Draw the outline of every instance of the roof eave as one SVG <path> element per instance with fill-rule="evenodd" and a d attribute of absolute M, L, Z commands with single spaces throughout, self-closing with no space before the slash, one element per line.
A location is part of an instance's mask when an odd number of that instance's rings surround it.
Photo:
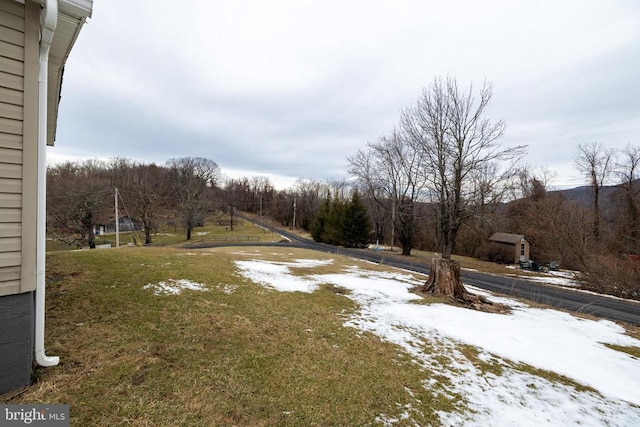
<path fill-rule="evenodd" d="M 73 15 L 80 18 L 90 18 L 92 14 L 93 6 L 93 0 L 60 0 L 60 8 L 61 12 L 69 15 Z"/>
<path fill-rule="evenodd" d="M 63 70 L 69 54 L 87 18 L 91 16 L 93 3 L 93 0 L 60 0 L 59 9 L 58 23 L 52 44 L 49 56 L 47 101 L 47 129 L 47 145 L 54 145 L 57 128 L 58 109 L 61 93 Z M 38 0 L 38 4 L 43 2 Z"/>
<path fill-rule="evenodd" d="M 93 6 L 93 0 L 59 0 L 59 12 L 65 14 L 74 16 L 77 18 L 90 18 L 92 14 Z M 43 6 L 46 4 L 46 0 L 32 0 Z"/>

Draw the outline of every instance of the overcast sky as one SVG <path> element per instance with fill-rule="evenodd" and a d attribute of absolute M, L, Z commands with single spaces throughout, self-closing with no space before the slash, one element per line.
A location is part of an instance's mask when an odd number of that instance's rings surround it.
<path fill-rule="evenodd" d="M 66 64 L 55 147 L 49 149 L 49 160 L 124 157 L 148 163 L 164 164 L 168 159 L 188 156 L 214 159 L 227 176 L 268 176 L 277 187 L 292 185 L 296 178 L 327 179 L 346 177 L 346 158 L 393 129 L 402 108 L 411 105 L 436 76 L 454 76 L 460 85 L 481 85 L 485 79 L 495 85 L 488 117 L 507 122 L 504 145 L 529 145 L 528 164 L 548 167 L 558 174 L 556 185 L 582 184 L 573 162 L 578 144 L 597 140 L 614 149 L 630 143 L 640 146 L 640 2 L 636 0 L 514 1 L 340 0 L 281 0 L 259 1 L 237 0 L 95 0 L 93 16 L 84 27 Z"/>

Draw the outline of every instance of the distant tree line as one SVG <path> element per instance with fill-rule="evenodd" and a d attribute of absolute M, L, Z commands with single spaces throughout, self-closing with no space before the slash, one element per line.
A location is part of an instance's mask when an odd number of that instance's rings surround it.
<path fill-rule="evenodd" d="M 546 171 L 521 171 L 519 197 L 506 205 L 501 216 L 505 229 L 525 234 L 532 244 L 532 253 L 540 262 L 559 261 L 564 268 L 579 271 L 583 287 L 601 292 L 640 299 L 640 210 L 640 177 L 638 167 L 640 163 L 640 148 L 629 144 L 620 151 L 612 150 L 597 142 L 578 144 L 575 160 L 577 170 L 585 177 L 587 186 L 565 191 L 549 191 L 549 184 L 553 177 Z"/>
<path fill-rule="evenodd" d="M 115 189 L 117 188 L 123 208 L 142 225 L 146 244 L 152 243 L 152 236 L 157 230 L 161 220 L 168 222 L 178 221 L 186 232 L 186 238 L 190 240 L 192 230 L 201 223 L 212 205 L 220 179 L 220 169 L 214 161 L 202 158 L 183 158 L 169 160 L 165 165 L 145 164 L 122 158 L 116 158 L 105 162 L 93 160 L 82 162 L 69 162 L 49 167 L 47 174 L 47 212 L 49 233 L 94 247 L 96 226 L 115 221 Z"/>

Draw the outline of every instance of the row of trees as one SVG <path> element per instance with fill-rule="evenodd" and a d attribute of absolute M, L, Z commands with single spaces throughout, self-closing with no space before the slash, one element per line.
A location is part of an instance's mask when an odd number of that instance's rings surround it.
<path fill-rule="evenodd" d="M 485 82 L 476 100 L 471 85 L 466 92 L 460 89 L 454 78 L 443 79 L 437 78 L 429 88 L 425 89 L 416 104 L 403 110 L 398 124 L 393 130 L 348 159 L 351 173 L 365 195 L 377 204 L 374 216 L 376 222 L 383 221 L 390 216 L 404 255 L 409 255 L 426 215 L 432 218 L 434 244 L 445 258 L 450 258 L 456 247 L 458 235 L 463 227 L 470 224 L 474 218 L 484 218 L 505 200 L 519 170 L 516 166 L 526 151 L 524 146 L 502 148 L 499 142 L 506 125 L 501 121 L 492 122 L 484 116 L 492 95 L 492 86 Z"/>
<path fill-rule="evenodd" d="M 409 255 L 414 245 L 421 213 L 431 216 L 437 249 L 441 254 L 441 259 L 433 260 L 430 277 L 424 291 L 443 293 L 463 302 L 475 302 L 461 285 L 459 264 L 450 259 L 456 248 L 460 231 L 473 217 L 484 217 L 485 209 L 494 209 L 504 194 L 510 180 L 516 173 L 518 163 L 525 153 L 525 146 L 504 147 L 499 143 L 506 126 L 502 120 L 492 121 L 485 117 L 492 95 L 492 85 L 485 82 L 476 95 L 471 84 L 467 90 L 460 88 L 455 78 L 435 78 L 429 87 L 425 88 L 415 104 L 402 110 L 400 120 L 390 134 L 380 137 L 377 142 L 368 144 L 368 150 L 362 150 L 348 159 L 352 174 L 368 198 L 375 201 L 380 210 L 376 219 L 390 215 L 404 255 Z M 421 212 L 417 205 L 427 205 Z"/>
<path fill-rule="evenodd" d="M 636 252 L 640 251 L 640 202 L 639 198 L 640 190 L 637 180 L 640 176 L 640 148 L 629 144 L 621 150 L 606 148 L 602 143 L 592 142 L 579 145 L 576 160 L 576 165 L 578 169 L 588 181 L 591 189 L 592 201 L 592 238 L 598 247 L 608 239 L 610 248 L 617 251 Z M 601 226 L 603 214 L 601 206 L 601 200 L 603 191 L 610 182 L 615 182 L 616 191 L 608 196 L 619 208 L 616 213 L 620 227 L 615 232 L 615 237 L 604 234 Z"/>
<path fill-rule="evenodd" d="M 523 175 L 526 191 L 522 198 L 509 204 L 506 214 L 506 225 L 527 235 L 533 246 L 535 256 L 544 261 L 559 260 L 565 268 L 580 270 L 584 287 L 599 291 L 626 297 L 640 297 L 640 264 L 637 257 L 640 253 L 640 224 L 638 216 L 640 209 L 640 184 L 638 166 L 640 162 L 640 148 L 629 144 L 620 151 L 612 150 L 597 141 L 578 145 L 575 160 L 577 168 L 589 183 L 585 187 L 564 192 L 547 191 L 547 179 L 549 175 L 544 173 Z"/>
<path fill-rule="evenodd" d="M 350 188 L 345 181 L 327 182 L 315 180 L 299 180 L 294 188 L 277 191 L 267 177 L 257 177 L 233 179 L 223 177 L 215 161 L 202 158 L 183 158 L 169 160 L 163 165 L 141 163 L 126 158 L 116 158 L 108 161 L 89 160 L 81 162 L 67 162 L 48 167 L 47 207 L 49 232 L 69 239 L 69 243 L 91 244 L 94 239 L 93 232 L 97 225 L 113 223 L 114 219 L 114 190 L 119 189 L 121 215 L 129 214 L 143 227 L 146 244 L 152 243 L 153 235 L 161 225 L 185 228 L 186 239 L 190 239 L 193 228 L 203 223 L 208 213 L 214 212 L 229 213 L 234 206 L 238 210 L 263 215 L 284 226 L 292 226 L 296 215 L 296 226 L 309 231 L 327 194 L 332 195 L 336 201 L 342 201 L 351 195 Z"/>
<path fill-rule="evenodd" d="M 49 231 L 68 236 L 80 235 L 80 241 L 93 247 L 95 225 L 105 224 L 114 219 L 114 189 L 118 188 L 124 206 L 142 225 L 145 235 L 145 243 L 149 244 L 162 218 L 179 221 L 186 231 L 187 239 L 191 239 L 191 231 L 201 222 L 209 209 L 220 178 L 220 169 L 214 161 L 202 158 L 183 158 L 170 160 L 163 166 L 135 162 L 127 159 L 118 158 L 107 162 L 90 160 L 82 163 L 68 162 L 48 168 L 47 183 L 47 210 Z"/>
<path fill-rule="evenodd" d="M 506 229 L 517 230 L 527 236 L 534 246 L 534 254 L 543 261 L 556 260 L 561 261 L 565 267 L 583 271 L 589 264 L 593 264 L 593 255 L 608 254 L 623 258 L 630 254 L 640 254 L 640 224 L 638 216 L 640 209 L 640 184 L 637 167 L 640 161 L 640 148 L 629 145 L 619 152 L 604 148 L 600 143 L 579 144 L 576 156 L 576 165 L 589 181 L 589 186 L 565 191 L 549 191 L 549 181 L 554 177 L 546 171 L 531 172 L 526 170 L 521 173 L 522 193 L 520 198 L 508 204 L 502 222 Z"/>

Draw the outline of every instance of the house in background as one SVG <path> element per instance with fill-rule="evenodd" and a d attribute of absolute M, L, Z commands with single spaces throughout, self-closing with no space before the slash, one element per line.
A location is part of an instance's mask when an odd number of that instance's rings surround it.
<path fill-rule="evenodd" d="M 133 218 L 125 215 L 126 216 L 118 216 L 118 229 L 120 232 L 141 231 L 144 229 L 141 223 Z M 116 233 L 116 225 L 115 219 L 103 227 L 106 233 Z"/>
<path fill-rule="evenodd" d="M 46 355 L 44 348 L 45 231 L 46 145 L 53 145 L 55 134 L 64 65 L 71 49 L 86 19 L 91 16 L 94 0 L 0 0 L 0 393 L 29 384 L 33 360 L 44 367 L 58 364 L 58 358 Z"/>
<path fill-rule="evenodd" d="M 528 261 L 530 258 L 530 244 L 523 234 L 517 234 L 498 232 L 492 235 L 489 239 L 492 254 L 494 252 L 503 254 L 503 262 L 518 263 Z"/>

